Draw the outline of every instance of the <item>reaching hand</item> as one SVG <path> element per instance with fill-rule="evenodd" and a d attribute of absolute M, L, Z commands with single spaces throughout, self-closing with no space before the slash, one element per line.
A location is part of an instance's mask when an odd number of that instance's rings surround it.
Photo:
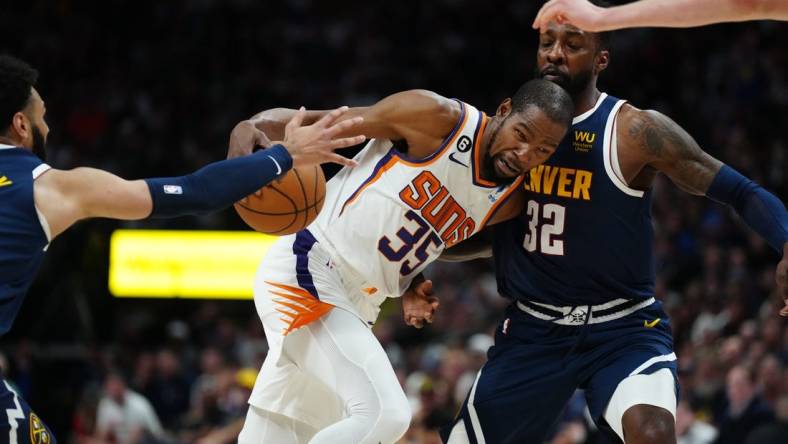
<path fill-rule="evenodd" d="M 403 315 L 405 323 L 416 328 L 422 328 L 425 322 L 432 323 L 435 310 L 438 308 L 439 304 L 438 298 L 434 296 L 432 280 L 424 280 L 408 289 L 402 296 L 402 303 Z"/>
<path fill-rule="evenodd" d="M 334 150 L 359 144 L 365 140 L 365 136 L 361 135 L 353 137 L 337 138 L 338 135 L 363 123 L 363 117 L 356 117 L 335 123 L 340 117 L 348 111 L 348 107 L 344 106 L 330 112 L 312 125 L 301 127 L 306 111 L 302 106 L 286 126 L 284 139 L 282 143 L 292 156 L 294 167 L 301 167 L 315 165 L 328 162 L 332 162 L 345 166 L 355 166 L 356 162 L 334 152 Z"/>
<path fill-rule="evenodd" d="M 273 144 L 263 132 L 256 128 L 252 122 L 246 120 L 237 124 L 231 133 L 229 143 L 228 158 L 232 158 L 244 156 L 252 153 L 255 147 L 259 146 L 263 148 L 268 148 Z"/>
<path fill-rule="evenodd" d="M 777 294 L 781 298 L 784 305 L 780 311 L 780 315 L 784 317 L 788 317 L 788 242 L 784 246 L 782 260 L 778 263 L 776 271 Z"/>
<path fill-rule="evenodd" d="M 541 31 L 545 31 L 549 22 L 553 21 L 559 24 L 568 23 L 587 31 L 596 32 L 603 31 L 601 23 L 601 19 L 604 14 L 604 8 L 592 4 L 586 0 L 550 0 L 541 7 L 532 25 L 533 28 Z"/>

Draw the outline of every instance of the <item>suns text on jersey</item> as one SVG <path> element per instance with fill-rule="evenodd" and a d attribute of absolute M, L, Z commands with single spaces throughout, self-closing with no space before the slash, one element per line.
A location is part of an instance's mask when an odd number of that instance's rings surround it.
<path fill-rule="evenodd" d="M 524 185 L 525 190 L 538 193 L 574 199 L 591 200 L 591 196 L 590 192 L 593 174 L 591 171 L 546 165 L 539 165 L 538 167 L 531 169 L 525 178 Z"/>
<path fill-rule="evenodd" d="M 449 247 L 469 237 L 474 231 L 476 223 L 450 194 L 447 188 L 428 170 L 422 172 L 400 191 L 399 195 L 403 202 L 418 212 L 422 217 L 440 236 L 445 245 Z"/>

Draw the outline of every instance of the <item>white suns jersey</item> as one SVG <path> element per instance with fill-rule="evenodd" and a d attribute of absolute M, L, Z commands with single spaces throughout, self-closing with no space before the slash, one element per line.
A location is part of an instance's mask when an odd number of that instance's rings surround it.
<path fill-rule="evenodd" d="M 479 150 L 488 117 L 470 105 L 460 102 L 462 109 L 457 124 L 433 155 L 419 160 L 410 159 L 395 149 L 391 141 L 383 139 L 372 139 L 355 158 L 359 166 L 343 169 L 327 183 L 325 204 L 317 218 L 308 228 L 320 242 L 327 242 L 342 261 L 366 281 L 370 287 L 365 291 L 373 304 L 378 305 L 387 297 L 398 297 L 407 289 L 413 278 L 438 257 L 445 248 L 465 239 L 483 228 L 492 215 L 521 183 L 519 178 L 510 185 L 498 185 L 480 178 L 482 160 Z"/>

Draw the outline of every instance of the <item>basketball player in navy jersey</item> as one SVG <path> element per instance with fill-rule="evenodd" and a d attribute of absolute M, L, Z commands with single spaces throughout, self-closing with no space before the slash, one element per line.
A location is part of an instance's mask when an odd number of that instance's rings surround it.
<path fill-rule="evenodd" d="M 0 188 L 0 336 L 10 329 L 50 242 L 78 220 L 93 217 L 105 217 L 130 220 L 151 217 L 171 217 L 219 210 L 259 189 L 293 166 L 307 166 L 329 161 L 352 165 L 351 161 L 333 152 L 334 149 L 357 144 L 364 140 L 364 136 L 336 139 L 337 135 L 361 123 L 362 119 L 350 119 L 331 126 L 348 108 L 336 110 L 318 124 L 299 128 L 305 114 L 302 110 L 289 124 L 283 142 L 249 156 L 213 163 L 188 176 L 127 181 L 101 170 L 82 168 L 67 171 L 54 169 L 44 163 L 46 139 L 49 129 L 44 119 L 45 104 L 34 87 L 38 73 L 19 59 L 0 55 Z M 55 437 L 6 380 L 0 377 L 0 420 L 0 442 L 47 444 L 55 442 Z"/>
<path fill-rule="evenodd" d="M 784 256 L 777 269 L 778 290 L 784 300 L 788 269 L 788 216 L 781 200 L 706 153 L 678 124 L 656 111 L 642 110 L 598 90 L 595 82 L 610 60 L 605 35 L 584 32 L 573 26 L 551 23 L 540 35 L 537 56 L 537 76 L 559 83 L 569 91 L 576 105 L 573 126 L 548 162 L 531 170 L 524 181 L 525 201 L 520 217 L 494 227 L 492 248 L 500 294 L 513 300 L 496 332 L 495 342 L 457 418 L 441 435 L 448 443 L 542 443 L 575 389 L 582 387 L 594 422 L 616 439 L 628 443 L 675 443 L 675 415 L 677 390 L 676 361 L 668 318 L 654 297 L 655 274 L 650 189 L 656 174 L 663 173 L 684 191 L 730 205 L 748 225 Z M 410 289 L 403 302 L 406 320 L 413 325 L 428 320 L 434 307 L 425 299 L 430 294 L 428 281 Z"/>

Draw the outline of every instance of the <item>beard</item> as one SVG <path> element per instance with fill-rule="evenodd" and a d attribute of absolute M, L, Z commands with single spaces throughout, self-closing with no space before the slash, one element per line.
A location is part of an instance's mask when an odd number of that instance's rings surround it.
<path fill-rule="evenodd" d="M 573 99 L 581 92 L 587 88 L 592 78 L 593 74 L 592 69 L 580 72 L 573 76 L 562 73 L 550 73 L 558 76 L 558 80 L 552 80 L 567 91 Z M 545 74 L 541 73 L 538 67 L 535 70 L 535 77 L 538 78 L 543 79 Z"/>
<path fill-rule="evenodd" d="M 42 161 L 46 161 L 46 141 L 42 133 L 38 127 L 34 125 L 32 128 L 32 133 L 33 141 L 32 152 L 39 157 Z"/>
<path fill-rule="evenodd" d="M 489 154 L 489 150 L 494 146 L 500 131 L 506 121 L 511 115 L 510 113 L 494 131 L 491 136 L 487 153 L 483 161 L 483 165 L 481 165 L 481 174 L 483 178 L 500 185 L 504 185 L 511 184 L 517 177 L 508 177 L 500 175 L 494 166 L 495 161 L 495 157 Z"/>

